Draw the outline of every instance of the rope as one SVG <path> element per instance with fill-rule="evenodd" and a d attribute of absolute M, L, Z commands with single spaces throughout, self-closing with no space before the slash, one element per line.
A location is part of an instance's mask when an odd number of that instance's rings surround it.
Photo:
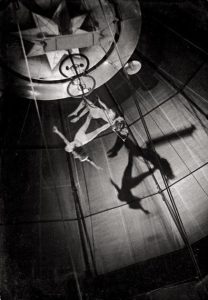
<path fill-rule="evenodd" d="M 154 180 L 164 201 L 165 202 L 174 221 L 184 242 L 188 249 L 191 258 L 197 273 L 197 277 L 201 278 L 201 273 L 195 257 L 192 249 L 189 242 L 188 237 L 186 232 L 182 221 L 178 210 L 174 200 L 174 198 L 170 189 L 167 179 L 162 170 L 162 166 L 160 160 L 160 159 L 156 154 L 156 157 L 159 167 L 161 175 L 167 191 L 172 206 L 171 207 L 169 203 L 164 195 L 161 191 L 161 189 L 153 173 L 152 175 Z M 156 152 L 150 133 L 145 120 L 142 113 L 140 106 L 134 93 L 134 88 L 131 83 L 128 74 L 125 73 L 123 77 L 124 77 L 130 88 L 132 92 L 133 96 L 133 100 L 137 108 L 139 114 L 146 134 L 148 139 L 148 141 L 151 147 L 152 151 Z M 121 63 L 124 68 L 121 58 L 118 47 L 117 47 L 115 39 L 112 33 L 112 31 L 109 24 L 109 29 L 112 35 L 117 53 Z M 108 25 L 108 21 L 107 19 L 102 5 L 101 0 L 99 0 L 100 5 L 106 20 L 106 21 Z M 148 169 L 151 169 L 150 163 L 147 161 L 147 165 Z M 138 144 L 132 132 L 130 131 L 137 145 L 139 145 Z M 118 106 L 117 102 L 116 103 Z"/>
<path fill-rule="evenodd" d="M 118 57 L 122 67 L 124 67 L 124 66 L 120 53 L 119 49 L 114 36 L 109 22 L 108 21 L 103 5 L 101 0 L 98 0 L 99 3 L 103 14 L 108 27 L 113 40 L 114 45 L 117 53 L 118 55 Z"/>
<path fill-rule="evenodd" d="M 81 87 L 82 96 L 82 98 L 85 102 L 85 94 L 81 79 L 81 77 L 78 72 L 77 69 L 77 67 L 73 59 L 73 57 L 70 52 L 69 50 L 68 50 L 70 61 L 71 59 L 72 64 L 76 74 L 76 78 L 73 80 L 77 80 L 78 78 L 80 89 Z"/>
<path fill-rule="evenodd" d="M 190 148 L 180 136 L 177 132 L 176 129 L 172 123 L 169 119 L 166 113 L 160 108 L 165 117 L 169 123 L 174 129 L 176 134 L 178 137 L 178 138 L 182 140 L 182 142 L 187 150 L 190 154 L 195 162 L 197 163 L 193 154 Z M 184 164 L 188 170 L 189 172 L 189 174 L 191 174 L 191 170 L 188 165 L 183 159 L 182 157 L 177 150 L 173 145 L 174 144 L 170 143 L 171 146 L 177 154 L 178 156 Z M 208 196 L 208 194 L 199 181 L 196 176 L 193 175 L 194 178 L 198 184 L 207 196 Z M 151 118 L 158 128 L 162 133 L 163 134 L 164 134 L 163 130 L 161 128 L 152 116 L 150 114 Z M 143 103 L 143 107 L 146 108 L 146 107 Z"/>
<path fill-rule="evenodd" d="M 186 231 L 181 218 L 173 196 L 169 186 L 167 178 L 164 174 L 162 170 L 162 166 L 160 160 L 158 156 L 156 156 L 160 169 L 160 172 L 168 194 L 172 207 L 171 207 L 169 203 L 162 192 L 162 191 L 155 177 L 155 182 L 163 199 L 167 206 L 176 225 L 179 231 L 184 242 L 187 247 L 196 270 L 198 276 L 201 278 L 201 273 L 195 257 L 192 249 L 190 245 Z M 145 130 L 151 149 L 156 153 L 156 151 L 148 128 L 145 120 L 142 114 L 142 112 L 139 104 L 135 96 L 133 94 L 133 99 L 138 111 L 141 118 L 141 121 Z M 154 173 L 153 176 L 154 178 Z"/>
<path fill-rule="evenodd" d="M 76 160 L 74 157 L 67 154 L 68 167 L 69 169 L 71 183 L 74 197 L 75 205 L 78 216 L 77 220 L 80 221 L 83 227 L 85 233 L 85 237 L 83 237 L 82 242 L 84 248 L 83 250 L 85 257 L 87 261 L 86 263 L 88 264 L 89 272 L 91 272 L 90 263 L 89 265 L 88 258 L 88 251 L 86 251 L 85 241 L 87 241 L 89 248 L 90 255 L 92 263 L 94 274 L 97 275 L 97 270 L 92 248 L 87 228 L 85 221 L 85 218 L 83 214 L 82 208 L 79 197 L 77 186 L 80 187 L 77 167 Z M 59 110 L 62 122 L 62 126 L 64 129 L 63 117 L 63 113 L 61 108 L 61 104 L 59 104 Z M 74 180 L 74 176 L 73 172 L 72 165 L 74 166 L 76 177 L 76 181 Z M 70 129 L 69 131 L 69 135 L 71 140 L 70 131 Z M 82 236 L 82 233 L 79 234 Z"/>
<path fill-rule="evenodd" d="M 156 155 L 160 168 L 160 172 L 163 180 L 170 200 L 172 205 L 172 207 L 170 206 L 168 201 L 165 199 L 163 194 L 161 194 L 163 198 L 163 199 L 168 207 L 173 218 L 176 223 L 177 228 L 178 228 L 182 238 L 189 251 L 192 260 L 196 270 L 198 276 L 201 278 L 201 272 L 200 270 L 197 262 L 192 249 L 190 245 L 186 231 L 181 218 L 177 207 L 175 203 L 174 198 L 170 189 L 167 178 L 166 177 L 162 171 L 162 168 L 160 160 Z M 152 150 L 156 153 L 156 151 L 150 134 L 145 120 L 144 118 L 141 118 L 142 123 L 144 127 L 146 134 Z M 141 116 L 142 116 L 142 112 L 140 107 L 137 101 L 135 101 L 136 106 L 140 115 Z M 160 186 L 157 183 L 158 187 Z"/>
<path fill-rule="evenodd" d="M 168 207 L 170 212 L 177 227 L 187 247 L 194 265 L 198 276 L 200 278 L 202 276 L 198 265 L 192 249 L 189 242 L 188 237 L 186 232 L 182 221 L 173 197 L 172 193 L 168 184 L 166 176 L 165 177 L 162 171 L 161 173 L 162 167 L 160 161 L 160 160 L 156 155 L 160 168 L 160 172 L 170 199 L 172 206 L 171 208 L 168 202 L 162 193 L 161 194 L 162 197 Z M 141 122 L 142 122 L 144 128 L 149 142 L 151 146 L 151 148 L 156 154 L 156 151 L 149 132 L 147 125 L 138 102 L 134 94 L 133 95 L 133 99 L 139 113 Z M 133 93 L 134 93 L 134 88 L 130 82 L 128 74 L 124 73 L 123 76 L 126 81 L 129 85 L 129 86 Z M 162 190 L 161 189 L 155 177 L 155 182 L 159 189 L 160 192 Z M 196 73 L 202 67 L 200 66 L 197 70 Z M 189 78 L 188 82 L 191 80 Z M 153 173 L 153 177 L 154 179 L 154 175 Z"/>
<path fill-rule="evenodd" d="M 170 84 L 177 91 L 176 94 L 182 93 L 181 94 L 190 104 L 190 106 L 195 107 L 196 107 L 197 110 L 207 118 L 208 118 L 207 116 L 197 104 L 191 99 L 187 95 L 185 91 L 184 90 L 185 88 L 189 89 L 196 94 L 200 96 L 200 95 L 195 92 L 189 87 L 186 86 L 191 82 L 191 80 L 194 78 L 204 65 L 205 63 L 204 61 L 200 64 L 189 78 L 183 83 L 181 87 L 178 87 L 177 85 L 171 77 L 173 77 L 165 71 L 160 68 L 159 68 L 151 61 L 144 56 L 140 51 L 136 50 L 136 51 L 139 55 L 143 59 L 148 63 L 148 65 L 158 72 L 160 76 Z M 207 102 L 203 97 L 200 97 L 201 101 Z"/>
<path fill-rule="evenodd" d="M 26 122 L 29 112 L 29 111 L 31 104 L 31 99 L 27 108 L 27 111 L 26 111 L 24 119 L 22 125 L 19 136 L 17 141 L 17 145 L 21 144 L 20 143 L 20 142 L 23 132 Z"/>
<path fill-rule="evenodd" d="M 91 232 L 92 246 L 92 248 L 90 242 L 89 238 L 88 236 L 88 241 L 89 243 L 91 256 L 92 260 L 94 263 L 94 268 L 96 275 L 97 275 L 96 260 L 94 259 L 95 255 L 95 243 L 94 234 L 93 225 L 92 216 L 90 216 Z M 91 215 L 91 206 L 90 202 L 89 191 L 88 189 L 86 176 L 83 164 L 81 164 L 84 178 L 84 180 L 86 191 L 87 199 L 89 210 L 90 215 Z M 84 218 L 86 218 L 85 216 Z"/>
<path fill-rule="evenodd" d="M 62 222 L 62 220 L 61 219 L 57 219 L 53 220 L 48 219 L 46 220 L 30 221 L 14 222 L 10 223 L 8 222 L 4 223 L 0 223 L 0 226 L 12 226 L 19 225 L 36 224 Z M 97 215 L 122 207 L 129 205 L 129 204 L 130 203 L 134 203 L 138 201 L 139 200 L 133 200 L 129 202 L 128 201 L 128 204 L 124 203 L 124 204 L 119 205 L 103 210 L 93 213 L 84 216 L 87 218 Z M 178 183 L 190 176 L 192 174 L 203 168 L 208 165 L 208 162 L 202 165 L 195 170 L 191 172 L 191 174 L 184 175 L 184 176 L 177 180 L 173 183 L 169 185 L 169 187 L 173 187 Z M 142 200 L 155 196 L 159 194 L 159 192 L 158 192 L 145 196 L 141 197 L 140 200 Z M 78 220 L 78 218 L 64 218 L 64 221 L 67 222 L 73 222 Z M 166 190 L 166 188 L 164 188 L 160 190 L 163 192 L 167 191 Z"/>
<path fill-rule="evenodd" d="M 48 162 L 53 175 L 53 170 L 47 146 L 47 143 L 40 115 L 39 108 L 37 103 L 37 99 L 35 93 L 34 87 L 31 75 L 28 61 L 26 53 L 23 39 L 22 34 L 17 16 L 15 6 L 14 7 L 15 17 L 19 35 L 22 49 L 28 74 L 29 79 L 33 96 L 33 98 L 35 105 L 40 126 L 41 130 L 41 132 L 44 142 L 47 155 Z M 71 252 L 71 248 L 69 244 L 67 242 L 67 246 L 70 259 L 77 287 L 79 299 L 82 300 L 82 294 L 80 288 L 77 274 L 75 266 Z M 65 233 L 65 236 L 67 236 L 67 230 L 65 222 L 63 218 L 63 213 L 59 197 L 57 197 L 60 212 L 63 225 Z"/>
<path fill-rule="evenodd" d="M 189 99 L 187 99 L 185 92 L 183 92 L 184 89 L 187 85 L 194 77 L 200 70 L 204 64 L 204 62 L 203 61 L 200 65 L 194 72 L 186 81 L 181 88 L 178 89 L 178 93 L 181 93 L 184 98 L 186 99 L 190 106 L 195 116 L 203 127 L 202 122 L 196 113 L 192 103 Z M 177 133 L 176 129 L 167 115 L 161 107 L 161 105 L 160 104 L 160 109 L 169 123 L 174 129 L 176 134 L 179 138 L 181 138 Z M 188 166 L 181 156 L 172 144 L 171 145 L 173 149 L 174 147 L 174 149 L 177 154 L 181 159 L 189 171 L 190 172 L 191 172 L 190 168 Z M 182 140 L 184 144 L 191 156 L 195 159 L 193 155 L 191 150 L 184 141 L 185 140 Z M 208 194 L 200 183 L 198 179 L 194 176 L 195 179 L 199 185 L 206 195 Z M 150 95 L 154 101 L 158 104 L 158 102 L 151 92 L 149 92 Z M 162 130 L 152 116 L 151 117 L 152 119 L 158 127 L 163 134 L 163 132 Z M 159 73 L 162 77 L 165 82 L 165 78 L 163 77 L 163 73 L 161 70 Z M 136 93 L 139 95 L 138 91 L 136 89 Z M 143 107 L 146 108 L 144 104 L 143 103 Z M 173 85 L 174 88 L 177 88 L 175 87 L 177 86 Z M 143 100 L 145 99 L 141 96 L 141 97 Z M 148 63 L 150 62 L 146 59 Z M 143 82 L 144 86 L 146 85 Z"/>

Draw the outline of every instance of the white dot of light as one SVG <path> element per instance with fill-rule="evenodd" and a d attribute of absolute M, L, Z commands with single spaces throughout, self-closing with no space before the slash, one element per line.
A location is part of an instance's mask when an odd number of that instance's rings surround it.
<path fill-rule="evenodd" d="M 35 96 L 35 97 L 40 95 L 40 92 L 35 90 L 30 89 L 29 91 L 28 91 L 30 95 Z"/>

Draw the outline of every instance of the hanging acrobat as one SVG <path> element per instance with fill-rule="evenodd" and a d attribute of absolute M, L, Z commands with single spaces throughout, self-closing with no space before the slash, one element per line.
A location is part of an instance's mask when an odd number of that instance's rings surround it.
<path fill-rule="evenodd" d="M 88 127 L 90 122 L 88 123 L 87 119 L 101 119 L 105 121 L 107 126 L 104 130 L 110 127 L 123 141 L 125 141 L 129 133 L 127 125 L 123 117 L 119 116 L 111 109 L 106 106 L 97 95 L 97 102 L 99 106 L 95 104 L 91 101 L 85 97 L 83 97 L 83 98 L 79 105 L 72 113 L 67 116 L 71 118 L 70 122 L 76 123 L 74 122 L 76 122 L 82 117 L 87 114 L 88 114 L 87 118 L 85 122 L 86 124 L 87 122 L 87 129 Z"/>
<path fill-rule="evenodd" d="M 71 122 L 77 122 L 81 118 L 86 115 L 87 115 L 86 119 L 82 126 L 77 131 L 72 142 L 69 142 L 65 136 L 60 132 L 56 126 L 53 127 L 53 132 L 57 134 L 66 144 L 65 151 L 73 154 L 74 158 L 78 159 L 82 162 L 86 161 L 98 169 L 102 169 L 97 165 L 96 165 L 84 150 L 83 146 L 91 141 L 102 132 L 110 127 L 124 142 L 128 134 L 128 130 L 127 125 L 123 117 L 117 116 L 115 112 L 111 109 L 109 109 L 97 96 L 97 100 L 100 106 L 100 107 L 96 105 L 88 99 L 84 98 L 74 112 L 67 116 L 71 118 Z M 87 133 L 90 123 L 92 119 L 101 119 L 105 121 L 105 124 L 99 127 L 93 131 Z"/>
<path fill-rule="evenodd" d="M 68 140 L 58 129 L 56 126 L 53 126 L 53 132 L 57 134 L 64 142 L 66 144 L 65 148 L 64 148 L 66 152 L 72 153 L 75 159 L 79 159 L 82 162 L 86 161 L 87 162 L 91 164 L 94 167 L 99 170 L 99 169 L 103 169 L 100 167 L 95 163 L 93 161 L 84 150 L 82 146 L 83 146 L 82 142 L 79 140 L 82 136 L 84 128 L 80 128 L 80 129 L 77 136 L 78 139 L 74 139 L 74 141 L 70 142 Z"/>

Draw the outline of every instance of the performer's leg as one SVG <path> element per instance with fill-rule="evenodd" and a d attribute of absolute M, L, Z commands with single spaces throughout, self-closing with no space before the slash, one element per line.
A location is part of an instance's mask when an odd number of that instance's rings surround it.
<path fill-rule="evenodd" d="M 85 107 L 86 105 L 84 100 L 82 100 L 78 106 L 73 112 L 68 115 L 68 117 L 72 117 L 77 115 L 79 111 Z"/>
<path fill-rule="evenodd" d="M 112 125 L 112 123 L 115 119 L 116 118 L 116 114 L 112 109 L 108 108 L 104 102 L 103 103 L 99 97 L 98 96 L 98 101 L 101 107 L 103 115 L 104 115 L 104 118 L 102 118 L 106 121 L 111 123 Z"/>
<path fill-rule="evenodd" d="M 75 117 L 71 120 L 70 121 L 70 122 L 75 123 L 76 122 L 82 117 L 88 113 L 89 113 L 89 111 L 87 107 L 76 117 Z"/>
<path fill-rule="evenodd" d="M 85 106 L 85 108 L 77 118 L 78 119 L 79 119 L 85 114 L 88 112 L 89 112 L 88 105 L 93 106 L 91 107 L 95 106 L 89 99 L 85 98 L 85 99 L 81 101 L 77 108 L 70 114 L 67 116 L 70 117 L 76 116 Z"/>
<path fill-rule="evenodd" d="M 85 133 L 86 132 L 88 128 L 92 118 L 90 114 L 89 114 L 86 119 L 84 123 L 84 124 L 80 127 L 79 132 L 80 130 Z"/>

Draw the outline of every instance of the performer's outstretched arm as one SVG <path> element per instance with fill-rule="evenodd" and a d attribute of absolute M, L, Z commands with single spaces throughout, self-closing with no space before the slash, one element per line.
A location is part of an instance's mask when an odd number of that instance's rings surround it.
<path fill-rule="evenodd" d="M 67 116 L 69 117 L 76 116 L 80 110 L 86 106 L 85 102 L 83 99 L 78 106 L 72 113 Z"/>
<path fill-rule="evenodd" d="M 82 117 L 88 113 L 89 113 L 89 109 L 88 109 L 87 105 L 84 100 L 82 100 L 77 108 L 77 109 L 67 116 L 67 117 L 72 118 L 70 121 L 70 122 L 74 123 L 76 122 Z M 78 112 L 82 111 L 81 112 L 81 113 Z"/>
<path fill-rule="evenodd" d="M 71 144 L 65 137 L 58 129 L 56 126 L 53 126 L 53 132 L 57 134 L 65 143 L 67 145 Z M 99 170 L 103 169 L 99 166 L 88 157 L 82 161 L 85 161 L 87 161 L 89 163 L 98 170 Z M 81 162 L 82 160 L 80 155 L 76 153 L 75 148 L 71 149 L 71 151 L 66 150 L 68 151 L 66 152 L 72 152 L 75 158 L 79 158 L 79 159 Z M 89 121 L 88 119 L 87 121 Z"/>
<path fill-rule="evenodd" d="M 57 134 L 64 142 L 66 145 L 70 144 L 70 143 L 66 138 L 58 129 L 56 126 L 53 126 L 53 132 Z"/>
<path fill-rule="evenodd" d="M 89 111 L 87 107 L 83 110 L 82 111 L 78 116 L 73 118 L 73 119 L 70 120 L 70 122 L 75 123 L 76 122 L 82 117 L 88 113 L 89 113 Z"/>

